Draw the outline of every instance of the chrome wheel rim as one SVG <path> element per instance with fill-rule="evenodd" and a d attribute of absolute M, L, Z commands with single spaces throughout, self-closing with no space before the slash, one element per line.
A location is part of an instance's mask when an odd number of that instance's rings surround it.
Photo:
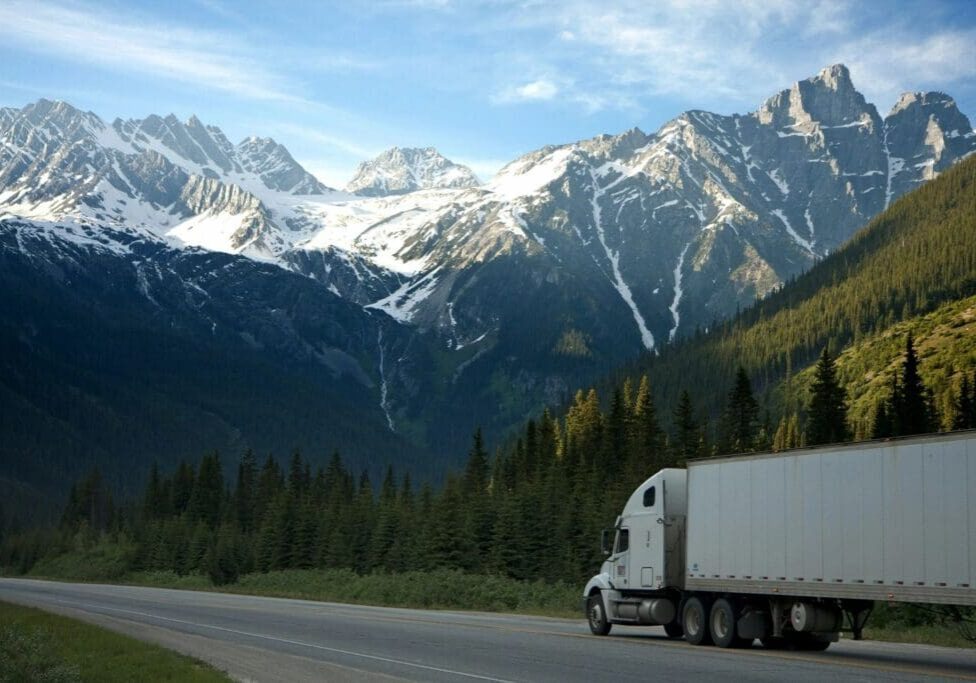
<path fill-rule="evenodd" d="M 598 601 L 593 601 L 590 608 L 589 615 L 591 627 L 598 630 L 602 624 L 603 619 L 602 614 L 602 608 Z"/>
<path fill-rule="evenodd" d="M 685 629 L 689 635 L 696 635 L 700 632 L 701 626 L 701 616 L 698 609 L 688 609 L 686 612 L 684 621 Z"/>
<path fill-rule="evenodd" d="M 713 611 L 711 624 L 713 635 L 717 640 L 724 640 L 729 632 L 730 626 L 727 613 L 722 609 Z"/>

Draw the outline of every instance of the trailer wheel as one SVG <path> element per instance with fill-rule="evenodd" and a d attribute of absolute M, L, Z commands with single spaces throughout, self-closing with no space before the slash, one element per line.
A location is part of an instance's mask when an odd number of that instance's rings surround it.
<path fill-rule="evenodd" d="M 676 639 L 682 638 L 684 634 L 684 630 L 679 622 L 676 619 L 663 626 L 666 634 L 669 638 Z"/>
<path fill-rule="evenodd" d="M 612 625 L 607 618 L 601 594 L 596 594 L 589 597 L 587 601 L 587 617 L 589 626 L 592 633 L 599 636 L 605 636 L 610 632 Z"/>
<path fill-rule="evenodd" d="M 682 615 L 682 625 L 686 641 L 694 645 L 710 645 L 712 641 L 708 626 L 708 610 L 704 600 L 697 597 L 692 597 L 685 603 Z"/>
<path fill-rule="evenodd" d="M 744 647 L 752 643 L 738 636 L 736 632 L 736 613 L 731 603 L 726 598 L 719 598 L 712 606 L 709 618 L 709 629 L 713 642 L 718 646 L 724 648 L 731 648 Z"/>

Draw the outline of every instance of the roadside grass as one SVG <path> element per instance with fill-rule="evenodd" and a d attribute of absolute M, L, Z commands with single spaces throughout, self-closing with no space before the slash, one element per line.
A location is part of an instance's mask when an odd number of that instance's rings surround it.
<path fill-rule="evenodd" d="M 81 621 L 31 608 L 0 601 L 0 683 L 15 682 L 72 683 L 76 682 L 127 683 L 134 681 L 185 681 L 191 683 L 227 682 L 228 677 L 203 663 L 157 646 L 145 643 Z"/>
<path fill-rule="evenodd" d="M 124 578 L 125 583 L 160 587 L 205 590 L 254 595 L 409 608 L 502 612 L 563 617 L 580 617 L 578 588 L 570 585 L 519 581 L 499 576 L 473 575 L 454 570 L 360 575 L 348 570 L 286 570 L 243 575 L 236 584 L 215 587 L 205 575 L 180 576 L 171 572 L 150 572 L 131 574 Z"/>
<path fill-rule="evenodd" d="M 960 648 L 976 648 L 976 643 L 965 639 L 958 630 L 947 626 L 935 626 L 931 625 L 913 626 L 891 625 L 881 628 L 866 628 L 864 634 L 865 639 L 870 640 L 914 644 L 921 644 Z"/>

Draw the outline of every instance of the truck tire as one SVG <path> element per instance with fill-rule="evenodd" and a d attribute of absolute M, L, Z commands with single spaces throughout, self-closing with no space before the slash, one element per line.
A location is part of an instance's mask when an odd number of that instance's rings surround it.
<path fill-rule="evenodd" d="M 667 636 L 672 639 L 678 639 L 683 637 L 684 631 L 680 623 L 675 618 L 675 620 L 664 625 L 664 629 Z"/>
<path fill-rule="evenodd" d="M 708 645 L 712 644 L 711 636 L 708 625 L 708 618 L 709 610 L 705 600 L 697 597 L 692 597 L 685 603 L 682 613 L 682 625 L 686 641 L 694 645 Z"/>
<path fill-rule="evenodd" d="M 605 612 L 603 600 L 601 595 L 596 594 L 589 597 L 587 601 L 587 618 L 590 629 L 594 635 L 605 636 L 610 632 L 612 625 L 609 621 Z"/>
<path fill-rule="evenodd" d="M 720 598 L 714 602 L 711 608 L 709 618 L 709 631 L 714 644 L 722 648 L 739 648 L 748 646 L 752 642 L 738 636 L 736 632 L 736 611 L 731 603 L 726 598 Z"/>

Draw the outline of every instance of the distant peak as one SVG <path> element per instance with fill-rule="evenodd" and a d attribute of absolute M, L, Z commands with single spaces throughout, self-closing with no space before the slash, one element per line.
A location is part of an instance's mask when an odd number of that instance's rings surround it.
<path fill-rule="evenodd" d="M 361 163 L 357 169 L 356 174 L 347 186 L 348 191 L 368 196 L 378 196 L 403 193 L 426 189 L 474 187 L 480 184 L 477 178 L 469 168 L 455 163 L 445 157 L 434 147 L 411 147 L 403 148 L 395 146 L 384 151 L 371 160 Z"/>
<path fill-rule="evenodd" d="M 890 114 L 895 114 L 906 109 L 913 107 L 941 107 L 947 109 L 956 109 L 956 104 L 953 98 L 944 92 L 934 91 L 924 92 L 918 91 L 903 93 L 892 109 Z"/>
<path fill-rule="evenodd" d="M 832 86 L 836 86 L 842 83 L 847 84 L 851 83 L 850 71 L 847 66 L 841 63 L 837 63 L 826 67 L 819 72 L 817 78 L 827 84 Z"/>

